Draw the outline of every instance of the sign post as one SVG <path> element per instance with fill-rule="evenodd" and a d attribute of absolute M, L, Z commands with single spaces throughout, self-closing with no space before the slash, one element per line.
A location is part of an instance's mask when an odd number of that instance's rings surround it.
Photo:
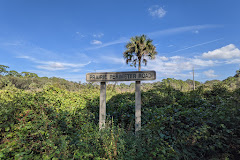
<path fill-rule="evenodd" d="M 136 81 L 135 84 L 135 132 L 139 131 L 140 129 L 141 131 L 141 81 Z"/>
<path fill-rule="evenodd" d="M 100 100 L 99 115 L 99 129 L 105 128 L 106 111 L 106 82 L 101 82 L 100 85 Z"/>
<path fill-rule="evenodd" d="M 87 73 L 86 76 L 86 81 L 89 82 L 100 82 L 100 99 L 99 118 L 99 129 L 105 128 L 106 110 L 106 82 L 111 81 L 135 81 L 135 128 L 135 132 L 141 130 L 141 81 L 148 80 L 155 80 L 156 78 L 156 72 L 154 71 L 134 71 L 130 72 L 107 72 Z"/>

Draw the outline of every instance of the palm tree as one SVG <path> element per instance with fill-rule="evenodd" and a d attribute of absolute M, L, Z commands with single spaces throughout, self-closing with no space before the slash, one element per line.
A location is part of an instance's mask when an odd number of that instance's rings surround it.
<path fill-rule="evenodd" d="M 146 57 L 148 57 L 150 59 L 155 59 L 155 55 L 157 54 L 156 49 L 156 47 L 152 44 L 152 40 L 151 39 L 147 39 L 146 35 L 142 35 L 140 36 L 136 36 L 131 38 L 130 40 L 131 41 L 126 44 L 126 49 L 127 49 L 123 54 L 125 60 L 126 58 L 126 63 L 128 64 L 129 62 L 133 64 L 130 65 L 136 67 L 136 66 L 138 62 L 138 70 L 141 71 L 141 65 L 142 61 L 145 65 L 147 65 L 147 61 Z"/>
<path fill-rule="evenodd" d="M 138 65 L 138 71 L 141 71 L 141 65 L 142 61 L 146 66 L 147 64 L 147 57 L 150 59 L 155 59 L 155 55 L 157 54 L 156 49 L 156 47 L 152 44 L 152 40 L 151 39 L 147 39 L 146 35 L 142 35 L 140 36 L 136 36 L 131 38 L 130 40 L 131 41 L 126 44 L 126 49 L 127 49 L 123 54 L 125 60 L 126 58 L 126 61 L 127 65 L 130 61 L 132 64 L 130 65 L 136 67 L 137 63 Z M 136 81 L 135 86 L 135 130 L 136 134 L 139 130 L 141 130 L 141 89 L 141 83 L 140 81 Z"/>

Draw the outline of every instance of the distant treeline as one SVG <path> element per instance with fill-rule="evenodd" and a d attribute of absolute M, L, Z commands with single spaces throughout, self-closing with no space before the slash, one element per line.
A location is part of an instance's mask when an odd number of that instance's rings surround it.
<path fill-rule="evenodd" d="M 26 72 L 22 72 L 20 73 L 14 70 L 9 70 L 8 71 L 9 67 L 4 65 L 0 65 L 0 90 L 7 86 L 14 86 L 19 89 L 28 90 L 35 90 L 42 89 L 46 85 L 50 84 L 56 87 L 69 90 L 70 91 L 77 91 L 84 88 L 99 88 L 99 83 L 85 83 L 69 81 L 62 78 L 54 77 L 49 78 L 47 77 L 39 77 L 36 73 Z M 152 89 L 156 87 L 166 86 L 170 86 L 175 89 L 180 91 L 185 92 L 193 90 L 193 80 L 189 79 L 185 80 L 185 81 L 172 78 L 168 78 L 161 81 L 162 82 L 146 83 L 142 82 L 142 90 L 145 91 Z M 229 77 L 223 81 L 217 80 L 206 81 L 205 84 L 195 80 L 195 88 L 202 87 L 205 89 L 211 89 L 214 85 L 219 84 L 223 85 L 230 90 L 234 90 L 240 87 L 240 70 L 237 70 L 235 75 L 233 77 Z M 135 82 L 128 85 L 124 83 L 116 82 L 114 83 L 112 82 L 107 85 L 108 89 L 112 89 L 114 91 L 122 93 L 125 92 L 133 92 L 135 88 Z"/>

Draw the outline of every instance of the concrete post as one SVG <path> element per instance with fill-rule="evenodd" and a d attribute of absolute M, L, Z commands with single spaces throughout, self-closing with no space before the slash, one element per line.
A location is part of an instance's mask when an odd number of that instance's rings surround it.
<path fill-rule="evenodd" d="M 136 81 L 135 86 L 135 133 L 140 130 L 141 130 L 141 81 Z"/>
<path fill-rule="evenodd" d="M 105 128 L 106 111 L 106 82 L 101 82 L 100 87 L 100 101 L 99 116 L 99 129 Z"/>

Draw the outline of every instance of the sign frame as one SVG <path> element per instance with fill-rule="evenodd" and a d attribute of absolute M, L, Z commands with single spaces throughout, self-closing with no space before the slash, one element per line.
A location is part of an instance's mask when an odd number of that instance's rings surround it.
<path fill-rule="evenodd" d="M 155 80 L 156 78 L 156 72 L 152 70 L 153 71 L 138 71 L 120 72 L 103 72 L 87 73 L 86 76 L 86 81 L 89 82 L 103 82 L 120 81 L 140 81 Z"/>
<path fill-rule="evenodd" d="M 99 116 L 99 128 L 100 130 L 104 128 L 105 128 L 106 114 L 106 82 L 117 81 L 135 81 L 135 133 L 137 133 L 140 129 L 141 131 L 141 81 L 145 81 L 154 80 L 156 79 L 156 71 L 150 70 L 152 71 L 139 71 L 119 72 L 103 72 L 87 73 L 86 76 L 86 81 L 89 82 L 100 82 L 100 95 Z"/>

